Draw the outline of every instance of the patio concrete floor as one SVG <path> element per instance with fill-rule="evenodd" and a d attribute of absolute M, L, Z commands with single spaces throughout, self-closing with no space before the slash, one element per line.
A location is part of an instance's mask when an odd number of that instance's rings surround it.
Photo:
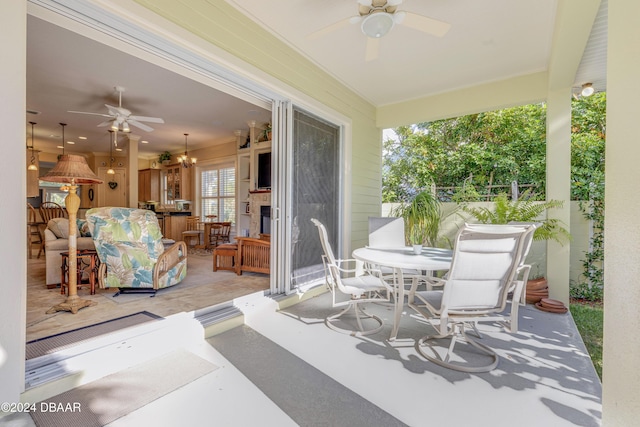
<path fill-rule="evenodd" d="M 484 343 L 499 352 L 500 361 L 496 369 L 488 373 L 468 374 L 440 367 L 422 358 L 414 348 L 416 340 L 432 330 L 409 309 L 403 315 L 397 341 L 388 342 L 392 307 L 369 304 L 368 309 L 386 319 L 382 332 L 365 337 L 336 333 L 325 326 L 324 317 L 337 311 L 331 307 L 328 293 L 278 311 L 276 302 L 270 298 L 256 295 L 237 300 L 235 305 L 244 312 L 245 324 L 206 339 L 195 339 L 182 346 L 219 366 L 215 371 L 109 424 L 113 426 L 153 425 L 158 426 L 199 425 L 248 426 L 383 426 L 398 425 L 421 426 L 435 425 L 460 426 L 599 426 L 601 417 L 601 384 L 570 315 L 547 314 L 530 305 L 520 310 L 520 333 L 512 335 L 493 325 L 481 325 Z M 16 414 L 0 420 L 0 425 L 17 426 L 33 426 L 29 415 Z M 135 339 L 128 344 L 135 348 Z"/>

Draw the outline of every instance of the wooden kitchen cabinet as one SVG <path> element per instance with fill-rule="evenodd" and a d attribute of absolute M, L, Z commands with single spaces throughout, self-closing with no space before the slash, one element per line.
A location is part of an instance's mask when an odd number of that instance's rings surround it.
<path fill-rule="evenodd" d="M 167 239 L 172 239 L 176 241 L 182 241 L 182 232 L 186 230 L 186 220 L 188 215 L 175 215 L 165 214 L 163 218 L 163 237 Z"/>
<path fill-rule="evenodd" d="M 166 204 L 174 204 L 176 200 L 186 200 L 191 201 L 191 168 L 185 168 L 178 164 L 168 166 L 165 170 L 166 178 Z"/>
<path fill-rule="evenodd" d="M 171 215 L 171 223 L 170 227 L 171 231 L 172 239 L 176 241 L 182 241 L 182 232 L 186 230 L 186 222 L 187 216 L 183 215 Z"/>
<path fill-rule="evenodd" d="M 160 200 L 160 169 L 145 169 L 139 171 L 138 182 L 138 200 L 142 202 L 154 201 L 159 202 Z"/>

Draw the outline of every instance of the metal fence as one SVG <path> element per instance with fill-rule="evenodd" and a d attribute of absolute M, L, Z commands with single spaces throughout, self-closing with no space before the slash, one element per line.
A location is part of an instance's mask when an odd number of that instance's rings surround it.
<path fill-rule="evenodd" d="M 501 194 L 505 194 L 513 200 L 517 200 L 525 191 L 530 190 L 528 195 L 531 199 L 535 197 L 539 186 L 536 184 L 520 184 L 516 181 L 512 181 L 511 184 L 497 185 L 492 184 L 484 186 L 473 186 L 477 199 L 473 201 L 490 201 Z M 465 193 L 465 185 L 461 186 L 436 186 L 434 183 L 431 188 L 432 193 L 437 196 L 441 202 L 451 202 L 456 194 Z"/>

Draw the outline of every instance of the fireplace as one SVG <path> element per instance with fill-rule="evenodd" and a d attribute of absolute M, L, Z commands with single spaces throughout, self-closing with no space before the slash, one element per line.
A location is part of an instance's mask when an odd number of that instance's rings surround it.
<path fill-rule="evenodd" d="M 270 228 L 271 214 L 271 206 L 260 206 L 260 234 L 271 234 Z"/>
<path fill-rule="evenodd" d="M 249 204 L 250 208 L 250 225 L 249 236 L 251 237 L 258 238 L 260 234 L 270 234 L 271 204 L 271 191 L 255 191 L 250 193 L 250 200 Z"/>

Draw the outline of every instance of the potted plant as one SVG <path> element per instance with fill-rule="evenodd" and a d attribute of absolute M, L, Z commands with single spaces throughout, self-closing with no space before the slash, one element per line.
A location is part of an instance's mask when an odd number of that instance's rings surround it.
<path fill-rule="evenodd" d="M 436 197 L 429 191 L 422 191 L 408 204 L 401 205 L 392 211 L 392 215 L 402 217 L 405 223 L 405 234 L 407 242 L 412 245 L 421 245 L 436 246 L 438 238 L 439 232 L 441 214 L 440 213 L 440 203 Z"/>
<path fill-rule="evenodd" d="M 500 194 L 494 201 L 493 208 L 463 206 L 463 210 L 472 216 L 481 223 L 492 224 L 506 224 L 510 222 L 530 222 L 538 224 L 533 236 L 534 241 L 554 240 L 562 245 L 571 239 L 570 234 L 559 219 L 544 218 L 543 214 L 549 209 L 562 207 L 562 201 L 552 200 L 542 202 L 529 199 L 529 191 L 526 191 L 519 199 L 514 201 L 509 199 L 506 194 Z M 537 274 L 527 282 L 527 302 L 537 302 L 548 294 L 547 280 L 543 275 Z"/>
<path fill-rule="evenodd" d="M 263 140 L 266 141 L 271 141 L 272 137 L 272 127 L 270 122 L 264 124 L 265 128 L 263 132 Z"/>
<path fill-rule="evenodd" d="M 568 242 L 571 238 L 569 233 L 559 220 L 544 218 L 542 216 L 548 209 L 555 208 L 561 208 L 563 204 L 562 201 L 554 200 L 540 202 L 529 199 L 529 191 L 525 191 L 519 199 L 514 201 L 509 199 L 506 194 L 501 194 L 494 199 L 494 204 L 493 208 L 463 206 L 462 210 L 472 215 L 479 223 L 492 224 L 506 224 L 510 222 L 533 222 L 539 224 L 534 233 L 534 240 L 538 241 L 551 239 L 556 241 L 561 244 Z"/>
<path fill-rule="evenodd" d="M 164 165 L 166 165 L 170 164 L 171 157 L 171 153 L 169 151 L 165 151 L 165 152 L 160 154 L 159 157 L 159 162 Z"/>

